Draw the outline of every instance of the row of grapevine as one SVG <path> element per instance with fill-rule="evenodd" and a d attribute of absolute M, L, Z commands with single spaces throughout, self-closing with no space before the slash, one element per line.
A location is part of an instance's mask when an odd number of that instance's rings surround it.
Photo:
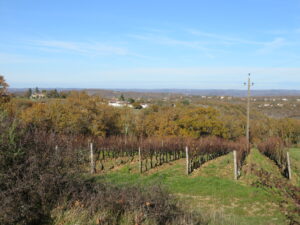
<path fill-rule="evenodd" d="M 185 143 L 185 139 L 183 138 L 149 138 L 141 142 L 140 149 L 140 172 L 147 171 L 147 170 L 161 165 L 164 163 L 180 159 L 181 158 L 185 157 L 184 151 Z"/>
<path fill-rule="evenodd" d="M 101 170 L 108 169 L 104 167 L 107 167 L 110 169 L 114 168 L 114 166 L 127 163 L 133 161 L 135 157 L 138 153 L 138 146 L 140 145 L 140 141 L 136 138 L 132 137 L 128 138 L 113 136 L 112 137 L 102 138 L 104 137 L 97 138 L 93 140 L 95 144 L 95 147 L 96 161 L 99 161 L 99 169 Z M 106 163 L 109 162 L 109 164 Z"/>
<path fill-rule="evenodd" d="M 271 137 L 258 144 L 257 148 L 258 146 L 259 151 L 268 157 L 275 162 L 280 169 L 282 174 L 286 177 L 289 178 L 291 177 L 290 167 L 289 156 L 286 145 L 281 138 L 275 137 Z"/>
<path fill-rule="evenodd" d="M 237 150 L 237 167 L 239 171 L 248 152 L 246 146 L 245 140 L 240 140 L 235 142 L 216 137 L 206 137 L 197 139 L 178 137 L 161 138 L 155 137 L 139 140 L 133 137 L 128 138 L 120 137 L 110 137 L 106 138 L 96 138 L 91 140 L 94 144 L 93 154 L 95 154 L 95 160 L 97 163 L 97 170 L 111 169 L 116 166 L 134 161 L 138 156 L 139 164 L 139 169 L 141 173 L 165 163 L 183 158 L 188 158 L 188 173 L 190 173 L 205 162 L 226 154 L 234 150 Z M 185 151 L 187 147 L 188 152 Z"/>
<path fill-rule="evenodd" d="M 185 157 L 183 150 L 184 150 L 184 138 L 150 138 L 139 140 L 133 137 L 128 138 L 120 137 L 110 137 L 106 138 L 95 138 L 89 141 L 93 143 L 93 149 L 95 156 L 95 161 L 100 165 L 96 168 L 102 170 L 107 169 L 111 169 L 118 165 L 128 163 L 133 161 L 135 157 L 139 156 L 140 165 L 140 171 L 142 172 L 163 164 L 164 163 L 179 159 L 180 158 Z"/>
<path fill-rule="evenodd" d="M 234 142 L 216 137 L 206 137 L 198 139 L 179 137 L 163 137 L 165 138 L 154 137 L 143 139 L 139 139 L 135 137 L 127 137 L 113 136 L 104 138 L 102 137 L 92 138 L 83 136 L 71 135 L 59 135 L 55 133 L 39 132 L 28 137 L 36 139 L 36 142 L 40 142 L 46 146 L 53 149 L 53 157 L 57 157 L 57 160 L 64 159 L 72 161 L 72 163 L 76 163 L 79 169 L 85 169 L 89 161 L 91 165 L 91 172 L 93 173 L 97 171 L 108 170 L 112 169 L 117 166 L 131 162 L 135 164 L 139 161 L 139 168 L 140 172 L 144 172 L 152 168 L 163 165 L 164 163 L 177 160 L 183 158 L 187 158 L 188 173 L 190 173 L 204 163 L 208 161 L 228 153 L 234 150 L 237 152 L 237 168 L 240 170 L 243 161 L 247 154 L 246 146 L 245 142 L 241 141 Z M 87 155 L 87 146 L 91 153 Z"/>
<path fill-rule="evenodd" d="M 240 140 L 235 142 L 216 137 L 205 137 L 197 139 L 178 137 L 168 137 L 162 138 L 154 137 L 143 139 L 139 139 L 135 137 L 122 137 L 118 136 L 90 138 L 82 136 L 65 136 L 61 135 L 58 137 L 54 134 L 49 134 L 45 141 L 45 145 L 48 140 L 56 140 L 50 142 L 56 144 L 55 148 L 55 153 L 58 157 L 62 157 L 64 149 L 73 149 L 73 157 L 75 156 L 78 166 L 86 167 L 87 163 L 91 162 L 91 169 L 92 173 L 99 171 L 112 169 L 120 165 L 129 163 L 139 161 L 139 169 L 141 173 L 165 163 L 183 158 L 187 158 L 187 172 L 190 173 L 207 161 L 214 159 L 235 150 L 236 152 L 236 163 L 237 171 L 240 171 L 243 162 L 248 152 L 245 140 Z M 87 146 L 91 150 L 90 155 L 86 152 Z"/>
<path fill-rule="evenodd" d="M 235 173 L 239 176 L 244 161 L 249 151 L 246 146 L 246 140 L 243 138 L 237 141 L 231 141 L 216 137 L 206 137 L 197 139 L 178 137 L 161 138 L 155 137 L 144 139 L 138 139 L 134 137 L 127 137 L 127 138 L 116 136 L 108 137 L 104 138 L 102 137 L 90 139 L 83 136 L 67 136 L 51 134 L 39 134 L 34 137 L 46 136 L 43 138 L 45 145 L 56 144 L 53 148 L 57 157 L 69 157 L 65 153 L 64 149 L 73 149 L 72 153 L 68 150 L 76 160 L 77 164 L 84 167 L 90 159 L 86 151 L 86 146 L 93 142 L 93 152 L 94 170 L 100 171 L 112 169 L 116 166 L 139 160 L 139 168 L 140 172 L 144 172 L 150 169 L 181 158 L 187 158 L 187 174 L 198 168 L 204 163 L 235 150 L 236 162 Z M 283 175 L 289 178 L 291 177 L 291 171 L 289 168 L 289 155 L 285 143 L 279 138 L 275 137 L 271 137 L 262 142 L 257 146 L 260 151 L 276 163 L 280 169 Z"/>
<path fill-rule="evenodd" d="M 246 157 L 249 152 L 247 148 L 246 141 L 245 139 L 241 139 L 235 142 L 216 137 L 210 136 L 212 137 L 208 137 L 197 139 L 191 139 L 187 142 L 189 158 L 188 163 L 187 173 L 191 173 L 195 169 L 199 167 L 204 163 L 208 161 L 229 153 L 229 152 L 236 151 L 237 153 L 237 169 L 238 174 Z"/>

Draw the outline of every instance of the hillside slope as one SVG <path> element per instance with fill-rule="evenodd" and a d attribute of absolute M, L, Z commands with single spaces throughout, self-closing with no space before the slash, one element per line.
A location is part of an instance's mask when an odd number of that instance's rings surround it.
<path fill-rule="evenodd" d="M 298 219 L 295 203 L 289 194 L 289 189 L 280 189 L 274 182 L 284 183 L 290 185 L 289 181 L 283 177 L 274 162 L 270 160 L 255 149 L 252 149 L 245 162 L 240 179 L 236 182 L 233 178 L 233 157 L 231 153 L 205 163 L 188 176 L 185 173 L 185 159 L 174 161 L 148 171 L 142 174 L 138 173 L 138 164 L 136 160 L 129 164 L 118 167 L 104 173 L 95 175 L 91 178 L 100 181 L 104 180 L 121 186 L 128 185 L 137 185 L 161 184 L 171 192 L 184 206 L 187 210 L 200 212 L 206 220 L 207 224 L 215 225 L 220 224 L 258 225 L 275 224 L 281 225 L 288 224 L 297 224 Z M 74 221 L 74 212 L 69 211 L 59 217 L 56 224 L 66 224 L 72 217 L 72 223 L 82 224 L 85 217 L 78 216 L 78 220 Z M 97 224 L 90 220 L 90 222 L 84 224 Z M 263 175 L 268 174 L 267 181 Z M 297 160 L 297 153 L 293 160 Z M 86 213 L 81 212 L 83 216 Z"/>

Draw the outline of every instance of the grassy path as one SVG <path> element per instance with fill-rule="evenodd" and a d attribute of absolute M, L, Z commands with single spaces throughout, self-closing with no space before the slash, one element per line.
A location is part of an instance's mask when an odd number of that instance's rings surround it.
<path fill-rule="evenodd" d="M 254 177 L 243 177 L 238 181 L 233 181 L 233 171 L 232 154 L 228 154 L 208 162 L 188 176 L 185 175 L 185 159 L 170 162 L 141 174 L 138 173 L 138 164 L 134 163 L 117 168 L 107 173 L 95 176 L 94 179 L 105 180 L 120 185 L 138 184 L 143 185 L 158 183 L 162 184 L 174 195 L 186 203 L 184 204 L 192 210 L 198 210 L 207 214 L 212 218 L 216 218 L 216 221 L 220 221 L 224 224 L 245 224 L 249 225 L 253 224 L 257 225 L 262 224 L 288 224 L 286 218 L 278 205 L 278 198 L 264 188 L 251 186 L 249 182 Z M 255 162 L 258 166 L 262 166 L 272 172 L 277 176 L 276 166 L 265 157 L 254 151 L 248 157 L 248 163 Z M 213 220 L 211 224 L 215 224 Z"/>
<path fill-rule="evenodd" d="M 294 184 L 300 187 L 300 149 L 298 148 L 293 148 L 291 149 L 290 150 L 291 165 L 292 169 L 292 180 Z"/>

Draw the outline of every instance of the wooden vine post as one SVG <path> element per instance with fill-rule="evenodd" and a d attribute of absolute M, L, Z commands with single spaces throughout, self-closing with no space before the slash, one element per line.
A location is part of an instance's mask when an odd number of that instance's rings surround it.
<path fill-rule="evenodd" d="M 56 145 L 55 148 L 55 153 L 58 157 L 58 152 L 59 154 L 58 149 L 58 145 Z"/>
<path fill-rule="evenodd" d="M 187 145 L 185 151 L 186 149 L 186 173 L 188 176 L 190 172 L 189 157 L 188 148 Z"/>
<path fill-rule="evenodd" d="M 237 180 L 238 173 L 237 169 L 238 171 L 237 164 L 237 157 L 236 150 L 233 151 L 234 165 L 234 179 Z"/>
<path fill-rule="evenodd" d="M 91 174 L 94 174 L 96 171 L 94 159 L 94 158 L 93 143 L 90 143 L 90 156 L 91 170 Z"/>
<path fill-rule="evenodd" d="M 287 150 L 287 161 L 288 173 L 288 177 L 291 181 L 291 167 L 289 153 Z"/>
<path fill-rule="evenodd" d="M 140 146 L 138 152 L 139 150 L 139 168 L 141 174 L 142 172 L 142 160 L 141 153 L 141 149 Z"/>

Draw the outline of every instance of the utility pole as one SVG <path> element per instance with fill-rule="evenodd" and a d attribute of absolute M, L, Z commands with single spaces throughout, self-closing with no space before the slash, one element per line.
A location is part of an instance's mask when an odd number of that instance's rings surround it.
<path fill-rule="evenodd" d="M 190 168 L 189 154 L 189 150 L 187 145 L 186 148 L 186 173 L 188 176 L 191 171 Z"/>
<path fill-rule="evenodd" d="M 237 157 L 236 150 L 233 151 L 234 163 L 234 180 L 237 180 L 238 174 L 237 161 Z"/>
<path fill-rule="evenodd" d="M 249 151 L 250 143 L 250 100 L 251 94 L 250 90 L 252 85 L 253 87 L 254 83 L 251 83 L 250 74 L 249 72 L 248 77 L 248 83 L 245 83 L 243 84 L 248 86 L 247 103 L 247 119 L 246 132 L 247 148 Z"/>
<path fill-rule="evenodd" d="M 91 165 L 91 174 L 93 174 L 97 171 L 96 170 L 94 158 L 93 144 L 91 141 L 90 146 L 90 159 L 91 163 L 90 161 Z"/>

